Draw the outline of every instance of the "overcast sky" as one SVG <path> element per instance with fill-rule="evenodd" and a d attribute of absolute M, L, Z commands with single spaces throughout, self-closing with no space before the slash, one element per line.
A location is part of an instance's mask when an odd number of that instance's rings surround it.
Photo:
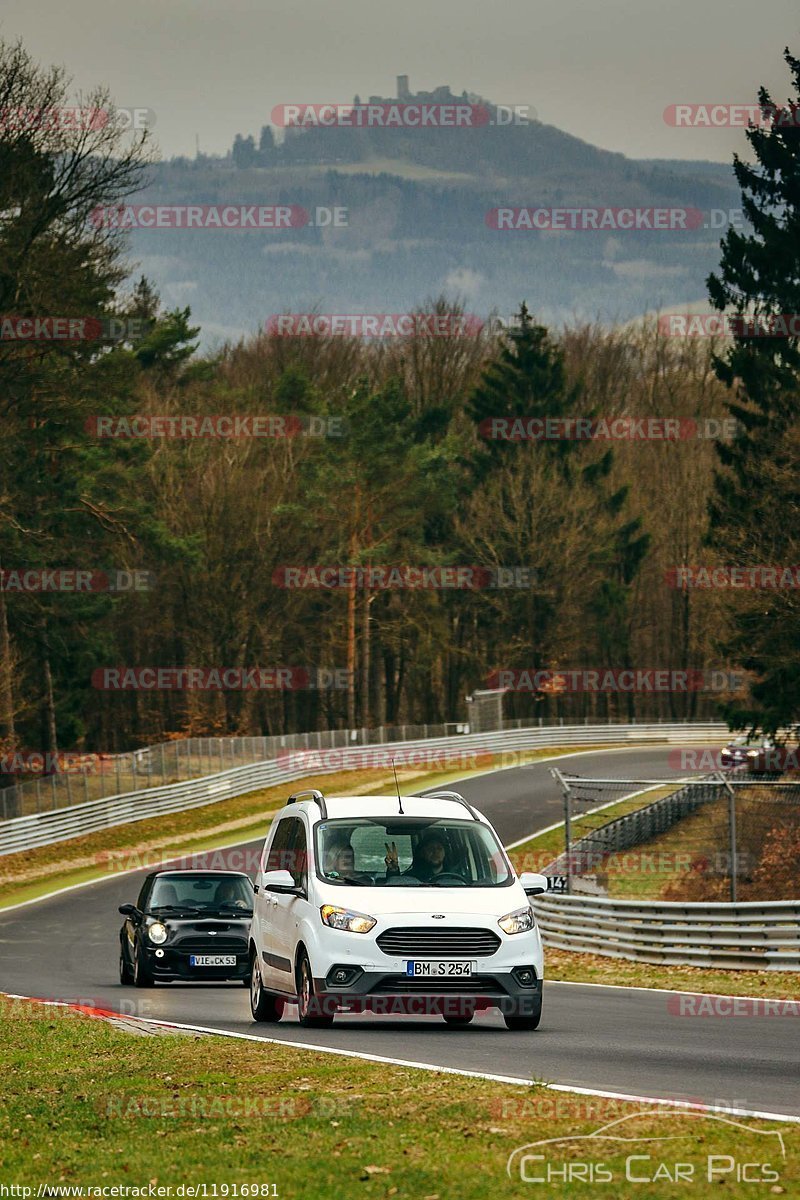
<path fill-rule="evenodd" d="M 779 100 L 788 98 L 790 81 L 781 54 L 786 43 L 800 55 L 800 8 L 796 0 L 601 0 L 495 0 L 487 5 L 466 0 L 303 0 L 302 4 L 259 0 L 1 0 L 0 36 L 21 39 L 40 62 L 65 64 L 81 90 L 106 82 L 119 105 L 151 108 L 157 113 L 156 138 L 163 155 L 194 154 L 196 134 L 204 152 L 225 152 L 238 132 L 257 134 L 274 105 L 285 102 L 350 101 L 354 93 L 395 95 L 395 76 L 408 73 L 413 91 L 447 83 L 455 92 L 474 91 L 498 103 L 532 105 L 541 119 L 599 146 L 635 157 L 729 159 L 733 150 L 746 148 L 742 130 L 671 129 L 662 118 L 665 107 L 676 102 L 753 102 L 758 84 L 765 83 Z"/>

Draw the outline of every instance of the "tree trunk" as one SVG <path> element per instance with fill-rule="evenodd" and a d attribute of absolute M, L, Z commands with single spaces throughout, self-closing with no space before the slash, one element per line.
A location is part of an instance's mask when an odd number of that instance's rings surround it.
<path fill-rule="evenodd" d="M 44 621 L 41 628 L 40 646 L 42 673 L 44 706 L 42 715 L 43 751 L 55 755 L 58 749 L 55 707 L 50 656 L 50 649 L 46 621 Z"/>
<path fill-rule="evenodd" d="M 369 590 L 365 588 L 364 597 L 363 620 L 362 660 L 361 671 L 361 724 L 366 727 L 370 726 L 371 716 L 370 693 L 371 647 L 370 609 L 371 601 Z"/>
<path fill-rule="evenodd" d="M 355 670 L 356 666 L 356 584 L 355 573 L 351 571 L 351 576 L 348 586 L 347 617 L 347 721 L 349 730 L 355 728 L 356 724 Z M 360 492 L 356 487 L 355 498 L 355 510 L 351 529 L 350 550 L 350 566 L 355 567 L 358 545 L 358 526 L 360 503 Z"/>
<path fill-rule="evenodd" d="M 14 712 L 13 679 L 13 671 L 10 640 L 4 591 L 0 588 L 0 732 L 12 749 L 16 743 L 16 736 Z"/>

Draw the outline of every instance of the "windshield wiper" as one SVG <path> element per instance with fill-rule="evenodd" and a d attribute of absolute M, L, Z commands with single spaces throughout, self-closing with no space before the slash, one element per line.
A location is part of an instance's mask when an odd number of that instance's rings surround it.
<path fill-rule="evenodd" d="M 342 882 L 359 886 L 370 886 L 367 880 L 348 876 L 341 876 L 340 881 Z"/>
<path fill-rule="evenodd" d="M 174 912 L 202 914 L 205 910 L 193 905 L 167 905 L 151 906 L 150 912 Z"/>

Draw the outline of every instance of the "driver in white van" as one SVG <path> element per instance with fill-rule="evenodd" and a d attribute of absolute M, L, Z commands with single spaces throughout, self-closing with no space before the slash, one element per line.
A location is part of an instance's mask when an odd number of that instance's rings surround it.
<path fill-rule="evenodd" d="M 403 874 L 415 877 L 425 884 L 440 875 L 448 873 L 446 846 L 441 835 L 434 830 L 423 837 L 415 849 L 410 867 Z M 400 874 L 397 848 L 395 842 L 385 843 L 387 851 L 385 860 L 387 871 L 387 877 Z"/>

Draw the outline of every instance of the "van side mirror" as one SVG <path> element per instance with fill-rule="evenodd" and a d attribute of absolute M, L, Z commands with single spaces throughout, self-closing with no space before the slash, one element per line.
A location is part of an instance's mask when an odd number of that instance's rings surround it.
<path fill-rule="evenodd" d="M 547 892 L 548 888 L 548 882 L 547 877 L 542 874 L 530 872 L 523 872 L 519 877 L 524 890 L 528 896 L 539 895 Z"/>
<path fill-rule="evenodd" d="M 261 890 L 283 894 L 292 894 L 299 895 L 303 892 L 296 884 L 292 875 L 288 870 L 273 870 L 264 873 L 261 880 Z"/>

